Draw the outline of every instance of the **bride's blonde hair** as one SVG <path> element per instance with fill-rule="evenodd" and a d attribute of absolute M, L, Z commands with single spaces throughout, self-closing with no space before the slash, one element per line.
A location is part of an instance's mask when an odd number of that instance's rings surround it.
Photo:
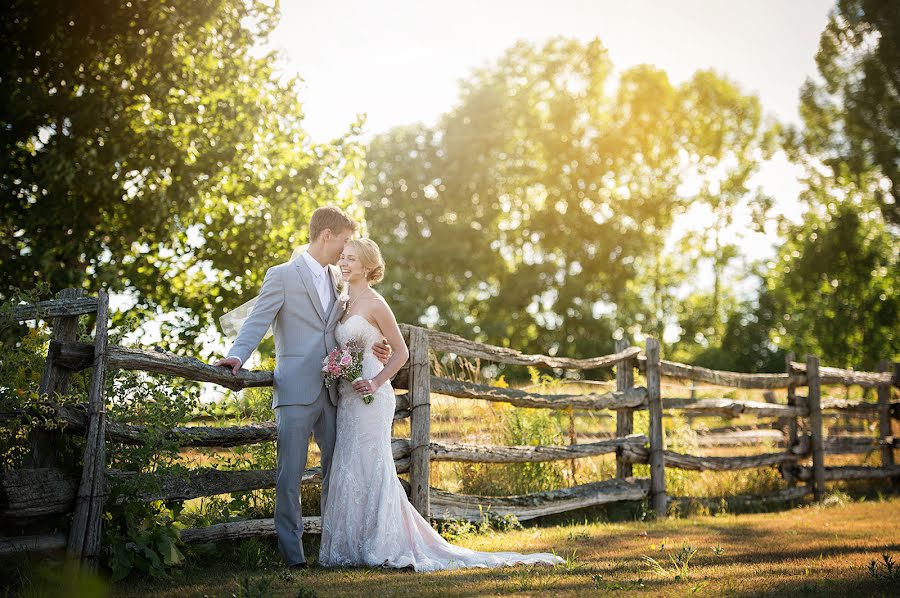
<path fill-rule="evenodd" d="M 375 284 L 383 280 L 385 271 L 385 264 L 379 247 L 371 238 L 351 239 L 346 244 L 353 247 L 357 252 L 361 263 L 364 269 L 368 270 L 367 281 L 371 284 Z"/>

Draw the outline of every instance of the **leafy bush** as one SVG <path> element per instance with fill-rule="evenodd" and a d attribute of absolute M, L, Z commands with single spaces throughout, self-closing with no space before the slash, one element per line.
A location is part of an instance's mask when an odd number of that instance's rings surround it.
<path fill-rule="evenodd" d="M 141 501 L 140 494 L 160 488 L 157 473 L 173 474 L 185 469 L 178 465 L 180 443 L 167 432 L 173 427 L 185 424 L 196 410 L 199 399 L 199 386 L 192 383 L 162 384 L 147 373 L 120 370 L 109 373 L 106 382 L 106 412 L 109 423 L 141 425 L 143 429 L 140 446 L 107 442 L 107 466 L 111 469 L 139 474 L 111 489 L 104 516 L 104 558 L 115 579 L 122 579 L 135 571 L 157 578 L 164 578 L 183 561 L 176 521 L 181 506 Z M 0 324 L 6 344 L 0 364 L 0 411 L 23 414 L 24 419 L 0 428 L 0 458 L 5 469 L 24 468 L 29 451 L 27 438 L 33 429 L 60 430 L 60 423 L 51 418 L 45 401 L 72 406 L 86 403 L 90 382 L 91 368 L 72 374 L 69 391 L 63 396 L 39 396 L 39 387 L 51 335 L 50 327 L 41 321 L 29 326 L 17 328 L 6 315 L 20 302 L 33 303 L 47 295 L 45 288 L 39 287 L 30 292 L 18 292 L 0 307 Z M 79 477 L 84 449 L 84 437 L 72 434 L 52 434 L 52 440 L 56 454 L 56 466 Z M 137 318 L 128 314 L 118 319 L 121 323 L 109 330 L 109 344 L 117 344 L 139 325 Z M 76 339 L 93 344 L 88 317 L 80 317 Z"/>
<path fill-rule="evenodd" d="M 0 352 L 0 412 L 20 415 L 18 419 L 10 420 L 0 427 L 0 466 L 5 470 L 25 467 L 30 450 L 28 439 L 34 430 L 59 430 L 62 424 L 52 418 L 52 410 L 44 403 L 48 398 L 39 396 L 39 389 L 51 336 L 51 328 L 41 320 L 25 326 L 11 320 L 11 311 L 21 303 L 34 303 L 48 297 L 47 285 L 41 284 L 31 291 L 18 291 L 0 306 L 0 338 L 4 339 Z M 53 434 L 50 438 L 58 467 L 81 472 L 76 466 L 84 449 L 79 439 L 65 434 Z M 70 378 L 70 387 L 65 395 L 52 397 L 55 404 L 72 405 L 85 399 L 90 380 L 88 371 L 74 373 Z M 83 317 L 76 333 L 76 339 L 83 342 L 91 341 Z"/>
<path fill-rule="evenodd" d="M 107 564 L 112 572 L 112 581 L 119 581 L 137 572 L 159 579 L 169 579 L 174 568 L 182 564 L 184 557 L 179 547 L 181 543 L 176 524 L 180 503 L 176 503 L 170 510 L 160 501 L 149 502 L 132 501 L 110 507 L 104 517 L 104 545 Z"/>

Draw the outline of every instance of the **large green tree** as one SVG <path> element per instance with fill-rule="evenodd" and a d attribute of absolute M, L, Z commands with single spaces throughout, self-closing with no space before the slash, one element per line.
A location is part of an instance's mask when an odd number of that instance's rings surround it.
<path fill-rule="evenodd" d="M 802 223 L 788 226 L 785 231 L 785 240 L 771 266 L 765 292 L 775 308 L 772 335 L 777 344 L 798 354 L 815 353 L 828 365 L 873 370 L 880 360 L 895 358 L 900 352 L 900 339 L 897 324 L 900 313 L 900 245 L 887 229 L 878 209 L 870 198 L 865 207 L 853 201 L 824 203 L 810 210 Z"/>
<path fill-rule="evenodd" d="M 283 80 L 275 67 L 275 56 L 258 50 L 277 21 L 278 5 L 254 0 L 163 0 L 159 2 L 12 0 L 4 13 L 0 62 L 0 297 L 43 278 L 54 290 L 68 285 L 130 291 L 138 300 L 137 308 L 180 311 L 181 320 L 175 327 L 187 342 L 228 306 L 255 293 L 265 266 L 289 255 L 291 247 L 304 241 L 309 212 L 324 202 L 347 203 L 360 156 L 353 129 L 331 144 L 314 144 L 305 136 L 295 80 Z"/>
<path fill-rule="evenodd" d="M 757 97 L 746 93 L 735 83 L 711 71 L 699 71 L 685 84 L 678 88 L 678 111 L 684 136 L 679 148 L 685 164 L 678 192 L 686 211 L 664 247 L 640 258 L 636 291 L 649 299 L 647 330 L 663 340 L 664 349 L 688 355 L 719 344 L 725 332 L 726 323 L 737 302 L 732 286 L 747 276 L 747 264 L 741 262 L 742 218 L 752 213 L 758 230 L 772 202 L 752 181 L 764 159 L 769 158 L 775 146 L 775 128 L 763 118 L 762 105 Z M 680 332 L 675 343 L 666 343 L 663 333 L 666 326 L 677 326 Z M 711 282 L 707 289 L 701 282 L 700 273 L 708 272 Z"/>
<path fill-rule="evenodd" d="M 556 350 L 568 355 L 589 355 L 612 349 L 612 334 L 621 329 L 658 332 L 655 321 L 647 317 L 647 286 L 638 283 L 648 259 L 664 252 L 663 241 L 675 216 L 699 196 L 678 194 L 679 185 L 698 163 L 711 170 L 722 166 L 732 151 L 748 154 L 738 167 L 750 172 L 761 132 L 757 105 L 745 98 L 733 85 L 708 72 L 678 87 L 671 84 L 664 72 L 645 65 L 629 69 L 613 82 L 611 64 L 602 43 L 556 39 L 539 46 L 521 42 L 462 82 L 458 104 L 433 127 L 419 125 L 397 128 L 376 137 L 370 145 L 362 198 L 371 234 L 383 243 L 388 265 L 385 290 L 403 320 L 424 322 L 442 329 L 534 351 Z"/>
<path fill-rule="evenodd" d="M 801 224 L 781 223 L 785 241 L 770 268 L 763 293 L 769 296 L 776 317 L 770 337 L 782 347 L 800 354 L 814 351 L 828 364 L 871 369 L 882 359 L 895 358 L 900 351 L 900 338 L 897 334 L 898 300 L 897 272 L 900 267 L 898 192 L 900 188 L 900 50 L 900 11 L 895 3 L 860 0 L 839 0 L 822 35 L 816 60 L 820 77 L 805 84 L 801 92 L 801 114 L 804 127 L 787 129 L 784 144 L 791 157 L 804 167 L 802 199 L 807 209 Z"/>
<path fill-rule="evenodd" d="M 820 163 L 826 167 L 825 175 L 866 190 L 881 209 L 885 220 L 895 226 L 900 225 L 900 4 L 881 0 L 838 0 L 821 37 L 816 61 L 820 78 L 808 80 L 801 92 L 801 111 L 805 127 L 793 134 L 804 151 L 800 155 L 814 166 Z"/>

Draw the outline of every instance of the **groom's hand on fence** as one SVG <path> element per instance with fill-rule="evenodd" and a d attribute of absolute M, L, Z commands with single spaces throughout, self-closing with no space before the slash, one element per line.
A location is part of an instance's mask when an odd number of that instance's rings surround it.
<path fill-rule="evenodd" d="M 241 367 L 242 363 L 240 359 L 236 357 L 227 357 L 229 358 L 220 359 L 213 364 L 215 367 L 226 366 L 232 369 L 232 374 L 235 375 L 237 374 Z"/>
<path fill-rule="evenodd" d="M 373 351 L 374 353 L 381 363 L 385 364 L 390 358 L 392 354 L 392 349 L 390 345 L 386 339 L 382 338 L 381 342 L 373 345 Z"/>

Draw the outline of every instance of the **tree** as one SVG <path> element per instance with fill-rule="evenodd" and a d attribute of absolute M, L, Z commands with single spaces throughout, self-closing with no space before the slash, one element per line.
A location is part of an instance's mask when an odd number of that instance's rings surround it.
<path fill-rule="evenodd" d="M 646 318 L 647 297 L 638 282 L 643 259 L 660 253 L 672 220 L 692 198 L 676 193 L 694 158 L 716 160 L 707 149 L 718 139 L 719 146 L 743 141 L 742 130 L 756 136 L 758 127 L 744 122 L 753 115 L 724 116 L 737 102 L 726 94 L 702 93 L 700 86 L 716 85 L 715 75 L 700 76 L 682 86 L 673 86 L 663 71 L 644 65 L 623 72 L 614 93 L 608 91 L 612 66 L 601 43 L 554 39 L 540 47 L 518 43 L 494 63 L 476 71 L 461 83 L 459 103 L 432 128 L 421 125 L 397 128 L 375 138 L 370 146 L 362 196 L 371 233 L 383 243 L 388 265 L 385 293 L 403 319 L 529 351 L 558 351 L 570 355 L 591 355 L 613 350 L 612 334 Z M 703 128 L 693 121 L 709 114 L 713 124 Z"/>
<path fill-rule="evenodd" d="M 801 91 L 801 113 L 806 129 L 791 131 L 791 144 L 797 147 L 797 157 L 811 166 L 825 165 L 828 176 L 867 191 L 872 195 L 887 222 L 894 226 L 900 225 L 900 96 L 900 10 L 897 3 L 878 0 L 838 0 L 821 37 L 816 59 L 820 81 L 808 80 Z"/>
<path fill-rule="evenodd" d="M 900 63 L 900 12 L 894 4 L 856 0 L 839 0 L 822 35 L 816 60 L 822 81 L 807 81 L 801 92 L 801 113 L 805 128 L 785 130 L 784 144 L 790 156 L 804 167 L 805 188 L 801 195 L 808 208 L 801 224 L 781 223 L 785 241 L 770 266 L 765 291 L 771 298 L 777 318 L 771 337 L 779 346 L 799 353 L 814 352 L 829 364 L 872 369 L 879 360 L 896 356 L 900 345 L 896 331 L 898 311 L 897 284 L 898 257 L 897 230 L 900 218 L 897 206 L 900 160 L 900 104 L 898 70 Z"/>
<path fill-rule="evenodd" d="M 777 315 L 773 332 L 774 340 L 778 345 L 799 355 L 809 352 L 819 355 L 823 362 L 837 366 L 873 370 L 881 359 L 895 357 L 900 351 L 900 337 L 897 333 L 897 321 L 900 314 L 900 287 L 896 274 L 900 266 L 900 251 L 895 238 L 888 232 L 875 203 L 870 201 L 866 210 L 850 201 L 831 203 L 810 211 L 803 223 L 787 227 L 783 244 L 776 261 L 771 263 L 766 292 L 771 295 Z"/>
<path fill-rule="evenodd" d="M 267 263 L 289 256 L 291 247 L 305 240 L 305 224 L 313 208 L 328 201 L 347 204 L 360 157 L 353 131 L 331 144 L 313 145 L 304 133 L 295 80 L 280 81 L 272 55 L 259 56 L 255 47 L 275 26 L 279 6 L 255 0 L 166 0 L 154 3 L 99 0 L 77 3 L 52 0 L 9 2 L 2 25 L 4 43 L 0 49 L 0 298 L 16 287 L 30 287 L 36 278 L 49 281 L 54 291 L 67 285 L 130 291 L 138 301 L 137 309 L 181 311 L 176 329 L 188 343 L 225 309 L 256 291 Z"/>
<path fill-rule="evenodd" d="M 698 71 L 688 82 L 678 88 L 678 114 L 682 121 L 680 127 L 687 141 L 680 146 L 684 168 L 678 192 L 686 211 L 673 233 L 652 254 L 640 257 L 638 292 L 653 298 L 648 307 L 648 330 L 662 340 L 666 353 L 681 352 L 687 360 L 698 350 L 718 346 L 725 331 L 726 322 L 737 301 L 729 284 L 737 277 L 743 278 L 746 267 L 735 273 L 734 266 L 740 261 L 739 241 L 743 234 L 734 224 L 740 213 L 753 213 L 759 227 L 773 200 L 752 186 L 752 178 L 758 171 L 761 162 L 771 156 L 775 138 L 775 128 L 764 121 L 759 99 L 742 91 L 737 84 L 711 71 Z M 665 343 L 664 330 L 676 324 L 682 333 L 674 343 Z M 712 274 L 711 289 L 701 288 L 697 278 L 707 270 Z"/>

